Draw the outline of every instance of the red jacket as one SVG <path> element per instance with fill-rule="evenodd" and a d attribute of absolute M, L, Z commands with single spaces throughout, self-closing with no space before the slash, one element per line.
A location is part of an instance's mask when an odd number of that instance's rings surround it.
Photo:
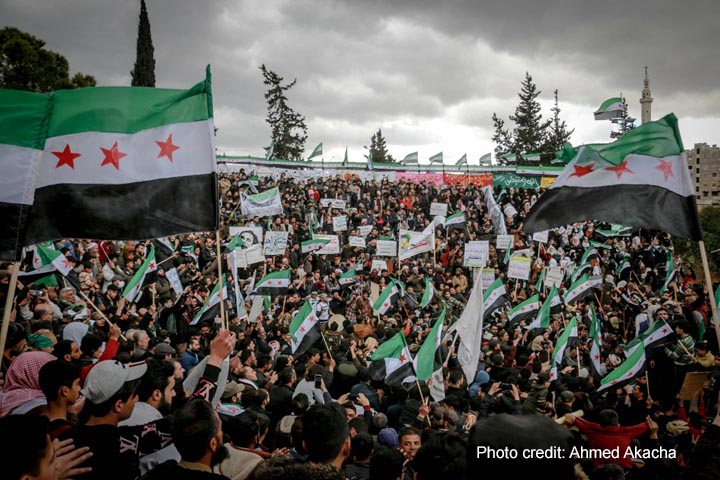
<path fill-rule="evenodd" d="M 618 458 L 610 458 L 606 459 L 598 458 L 593 459 L 594 467 L 604 463 L 615 463 L 626 469 L 632 468 L 632 457 L 625 457 L 626 450 L 632 440 L 642 435 L 649 429 L 648 424 L 644 422 L 636 425 L 627 427 L 619 426 L 607 426 L 603 427 L 598 424 L 587 421 L 576 417 L 575 424 L 581 432 L 587 437 L 591 449 L 613 449 L 619 446 L 619 453 Z"/>

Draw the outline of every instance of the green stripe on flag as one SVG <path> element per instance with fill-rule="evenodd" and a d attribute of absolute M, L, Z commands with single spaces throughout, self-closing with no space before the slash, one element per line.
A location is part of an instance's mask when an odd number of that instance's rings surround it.
<path fill-rule="evenodd" d="M 0 89 L 0 144 L 3 144 L 42 150 L 45 143 L 45 136 L 50 116 L 52 104 L 50 95 L 6 89 Z"/>
<path fill-rule="evenodd" d="M 436 352 L 441 343 L 442 327 L 443 327 L 446 314 L 446 308 L 444 308 L 434 325 L 431 331 L 426 338 L 416 356 L 416 376 L 418 380 L 423 381 L 430 379 L 435 369 L 434 367 Z"/>
<path fill-rule="evenodd" d="M 213 115 L 208 111 L 209 97 L 209 81 L 202 81 L 188 90 L 135 87 L 97 87 L 58 91 L 54 93 L 54 103 L 53 114 L 48 133 L 49 137 L 85 132 L 104 132 L 133 133 L 170 124 L 185 123 L 207 120 Z M 127 119 L 132 119 L 132 123 L 128 123 Z"/>

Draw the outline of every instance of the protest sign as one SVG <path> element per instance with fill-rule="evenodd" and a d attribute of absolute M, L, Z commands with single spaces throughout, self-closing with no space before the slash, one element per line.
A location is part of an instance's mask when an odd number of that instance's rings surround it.
<path fill-rule="evenodd" d="M 393 240 L 377 240 L 376 249 L 376 256 L 389 256 L 393 257 L 397 256 L 397 242 Z"/>
<path fill-rule="evenodd" d="M 445 217 L 447 216 L 448 205 L 445 203 L 433 203 L 435 202 L 431 203 L 430 212 L 430 216 L 437 216 L 439 215 Z"/>
<path fill-rule="evenodd" d="M 511 278 L 523 280 L 529 280 L 529 275 L 531 270 L 532 260 L 528 258 L 520 256 L 511 256 L 508 269 L 508 277 Z"/>
<path fill-rule="evenodd" d="M 467 267 L 476 267 L 480 268 L 484 266 L 488 256 L 489 246 L 489 241 L 471 241 L 465 244 L 464 257 L 463 265 Z"/>
<path fill-rule="evenodd" d="M 264 255 L 284 255 L 287 245 L 288 237 L 289 233 L 282 231 L 267 231 L 265 235 L 265 239 L 263 247 L 263 251 Z"/>
<path fill-rule="evenodd" d="M 514 235 L 498 235 L 496 241 L 496 248 L 499 250 L 504 250 L 513 247 L 514 243 Z"/>

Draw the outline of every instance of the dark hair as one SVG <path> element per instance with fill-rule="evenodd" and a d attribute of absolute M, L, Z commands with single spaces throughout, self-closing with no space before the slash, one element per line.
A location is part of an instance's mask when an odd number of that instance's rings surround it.
<path fill-rule="evenodd" d="M 291 382 L 296 375 L 294 369 L 291 367 L 284 367 L 280 372 L 278 376 L 278 384 L 285 385 Z"/>
<path fill-rule="evenodd" d="M 314 404 L 303 416 L 303 438 L 308 454 L 308 461 L 321 463 L 330 461 L 336 458 L 340 452 L 348 437 L 349 430 L 345 411 L 335 404 L 327 405 Z"/>
<path fill-rule="evenodd" d="M 404 426 L 398 433 L 398 438 L 399 442 L 404 436 L 408 436 L 417 435 L 418 437 L 421 435 L 421 431 L 414 427 L 410 426 Z"/>
<path fill-rule="evenodd" d="M 455 432 L 441 432 L 433 435 L 423 443 L 412 461 L 418 479 L 455 478 L 464 478 L 466 467 L 465 455 L 466 451 L 466 442 L 460 434 Z"/>
<path fill-rule="evenodd" d="M 72 345 L 74 341 L 67 339 L 58 341 L 53 348 L 52 354 L 59 359 L 63 360 L 65 355 L 70 355 L 72 352 Z"/>
<path fill-rule="evenodd" d="M 348 427 L 354 429 L 356 433 L 367 433 L 369 430 L 367 422 L 364 417 L 359 416 L 352 419 L 348 422 Z"/>
<path fill-rule="evenodd" d="M 404 459 L 402 454 L 397 450 L 386 447 L 382 445 L 378 445 L 374 452 L 370 461 L 370 477 L 374 480 L 395 480 L 402 475 L 402 471 Z"/>
<path fill-rule="evenodd" d="M 373 454 L 373 440 L 369 433 L 363 432 L 354 436 L 351 440 L 351 456 L 356 461 L 363 461 L 368 459 Z"/>
<path fill-rule="evenodd" d="M 40 388 L 48 401 L 52 401 L 58 399 L 58 392 L 61 387 L 66 387 L 71 388 L 76 379 L 80 379 L 80 369 L 74 365 L 61 360 L 54 360 L 43 365 L 39 371 L 38 381 Z"/>
<path fill-rule="evenodd" d="M 155 390 L 160 390 L 161 394 L 166 389 L 172 377 L 174 377 L 174 364 L 161 360 L 147 362 L 147 370 L 141 379 L 137 392 L 140 401 L 146 402 L 152 395 Z"/>
<path fill-rule="evenodd" d="M 619 426 L 619 418 L 617 412 L 611 409 L 606 409 L 601 411 L 600 410 L 598 422 L 602 427 L 609 426 Z"/>
<path fill-rule="evenodd" d="M 247 360 L 255 353 L 254 350 L 242 350 L 240 353 L 240 359 L 242 364 L 244 365 Z"/>
<path fill-rule="evenodd" d="M 97 350 L 102 347 L 102 341 L 96 334 L 88 333 L 82 338 L 80 347 L 82 354 L 88 357 L 92 357 L 93 353 Z"/>
<path fill-rule="evenodd" d="M 31 415 L 8 415 L 0 419 L 0 437 L 13 440 L 4 442 L 4 446 L 0 451 L 0 463 L 3 467 L 4 478 L 11 479 L 18 479 L 25 475 L 38 476 L 40 472 L 40 464 L 48 449 L 52 447 L 47 433 L 48 425 L 48 417 Z"/>
<path fill-rule="evenodd" d="M 208 450 L 210 442 L 216 435 L 220 421 L 211 404 L 204 399 L 196 398 L 189 401 L 174 413 L 172 419 L 172 438 L 175 445 L 182 458 L 187 461 L 194 462 L 202 458 Z"/>
<path fill-rule="evenodd" d="M 259 442 L 259 438 L 262 433 L 259 428 L 258 421 L 258 414 L 252 411 L 248 410 L 236 416 L 227 417 L 224 423 L 225 429 L 235 447 L 247 448 L 253 445 L 253 440 Z"/>
<path fill-rule="evenodd" d="M 309 399 L 306 393 L 299 393 L 294 397 L 292 398 L 291 403 L 291 408 L 294 415 L 299 415 L 305 412 L 309 407 Z"/>

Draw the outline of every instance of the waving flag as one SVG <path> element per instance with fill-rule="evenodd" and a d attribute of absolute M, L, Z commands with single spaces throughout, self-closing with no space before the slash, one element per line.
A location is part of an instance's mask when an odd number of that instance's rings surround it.
<path fill-rule="evenodd" d="M 436 369 L 435 364 L 436 352 L 441 345 L 442 337 L 442 329 L 446 314 L 446 309 L 444 308 L 436 321 L 432 329 L 424 341 L 414 360 L 417 379 L 423 381 L 430 379 Z M 441 363 L 439 368 L 442 368 Z"/>
<path fill-rule="evenodd" d="M 570 341 L 572 338 L 577 339 L 578 335 L 577 324 L 577 320 L 573 317 L 568 324 L 565 329 L 556 342 L 553 358 L 556 365 L 562 365 L 565 349 L 570 346 Z"/>
<path fill-rule="evenodd" d="M 516 324 L 523 320 L 535 317 L 540 309 L 539 295 L 536 294 L 515 307 L 508 312 L 508 319 L 512 324 Z"/>
<path fill-rule="evenodd" d="M 302 307 L 294 316 L 289 328 L 289 332 L 291 336 L 291 348 L 293 355 L 299 356 L 313 344 L 315 339 L 321 337 L 315 326 L 317 325 L 318 319 L 311 304 L 306 300 Z M 301 345 L 304 347 L 298 354 Z"/>
<path fill-rule="evenodd" d="M 155 238 L 178 233 L 216 230 L 218 223 L 217 185 L 211 88 L 208 68 L 207 79 L 188 90 L 132 87 L 99 87 L 57 91 L 52 94 L 53 106 L 41 161 L 27 236 L 28 243 L 61 238 L 124 239 Z"/>
<path fill-rule="evenodd" d="M 286 269 L 270 273 L 261 278 L 259 282 L 256 283 L 255 288 L 255 292 L 259 294 L 276 295 L 280 294 L 283 290 L 288 288 L 290 284 L 290 277 L 291 273 L 289 269 Z"/>
<path fill-rule="evenodd" d="M 593 341 L 590 352 L 591 365 L 596 374 L 600 373 L 601 359 L 602 333 L 602 326 L 598 317 L 597 316 L 593 305 L 591 303 L 590 308 L 590 320 L 589 337 Z"/>
<path fill-rule="evenodd" d="M 388 340 L 381 344 L 371 357 L 372 362 L 368 370 L 371 378 L 377 381 L 384 381 L 387 386 L 397 386 L 401 385 L 403 380 L 413 374 L 413 360 L 402 331 L 401 331 Z"/>
<path fill-rule="evenodd" d="M 320 156 L 323 154 L 323 146 L 322 141 L 321 143 L 317 145 L 308 158 L 308 160 L 309 160 L 315 157 Z"/>
<path fill-rule="evenodd" d="M 626 359 L 626 360 L 600 381 L 600 385 L 597 390 L 599 392 L 611 387 L 615 387 L 624 382 L 631 380 L 642 371 L 646 360 L 645 349 L 641 343 Z"/>
<path fill-rule="evenodd" d="M 398 287 L 395 282 L 390 282 L 390 284 L 385 287 L 381 293 L 378 298 L 374 303 L 372 307 L 376 313 L 384 314 L 389 310 L 400 295 L 400 291 Z"/>
<path fill-rule="evenodd" d="M 413 164 L 417 164 L 418 162 L 418 152 L 412 152 L 404 157 L 404 159 L 400 162 L 404 165 Z"/>
<path fill-rule="evenodd" d="M 686 156 L 675 115 L 670 114 L 658 121 L 646 123 L 630 131 L 613 143 L 581 146 L 555 182 L 531 209 L 524 223 L 524 232 L 530 233 L 592 219 L 601 221 L 661 230 L 674 235 L 700 241 L 702 236 L 695 198 L 695 188 L 690 178 Z"/>
<path fill-rule="evenodd" d="M 483 293 L 484 315 L 486 319 L 489 316 L 498 308 L 508 302 L 506 290 L 501 277 L 492 282 Z"/>
<path fill-rule="evenodd" d="M 143 285 L 146 276 L 157 269 L 157 265 L 155 259 L 155 252 L 154 247 L 151 246 L 150 250 L 145 260 L 138 270 L 125 287 L 122 296 L 132 302 L 136 299 Z"/>
<path fill-rule="evenodd" d="M 433 298 L 435 294 L 435 289 L 433 284 L 427 277 L 425 280 L 425 288 L 419 305 L 421 309 L 429 305 Z"/>
<path fill-rule="evenodd" d="M 225 276 L 224 274 L 221 279 L 216 284 L 202 307 L 194 317 L 190 323 L 190 325 L 195 325 L 201 322 L 210 321 L 214 321 L 215 317 L 219 315 L 220 307 L 220 303 L 227 298 L 227 290 Z"/>
<path fill-rule="evenodd" d="M 467 165 L 468 161 L 467 160 L 467 154 L 463 154 L 463 156 L 456 162 L 455 166 Z"/>
<path fill-rule="evenodd" d="M 301 243 L 301 253 L 307 253 L 319 250 L 321 249 L 330 242 L 330 240 L 324 239 L 311 239 Z"/>
<path fill-rule="evenodd" d="M 662 295 L 666 291 L 669 286 L 670 282 L 672 281 L 675 276 L 676 272 L 674 262 L 674 256 L 672 251 L 667 251 L 666 272 L 666 277 L 664 282 L 662 286 L 659 291 L 659 294 Z"/>
<path fill-rule="evenodd" d="M 621 117 L 623 110 L 623 99 L 620 97 L 614 97 L 606 100 L 600 105 L 594 115 L 595 120 L 607 120 Z"/>
<path fill-rule="evenodd" d="M 436 163 L 443 163 L 443 153 L 441 152 L 438 153 L 430 157 L 429 160 L 431 164 Z"/>

